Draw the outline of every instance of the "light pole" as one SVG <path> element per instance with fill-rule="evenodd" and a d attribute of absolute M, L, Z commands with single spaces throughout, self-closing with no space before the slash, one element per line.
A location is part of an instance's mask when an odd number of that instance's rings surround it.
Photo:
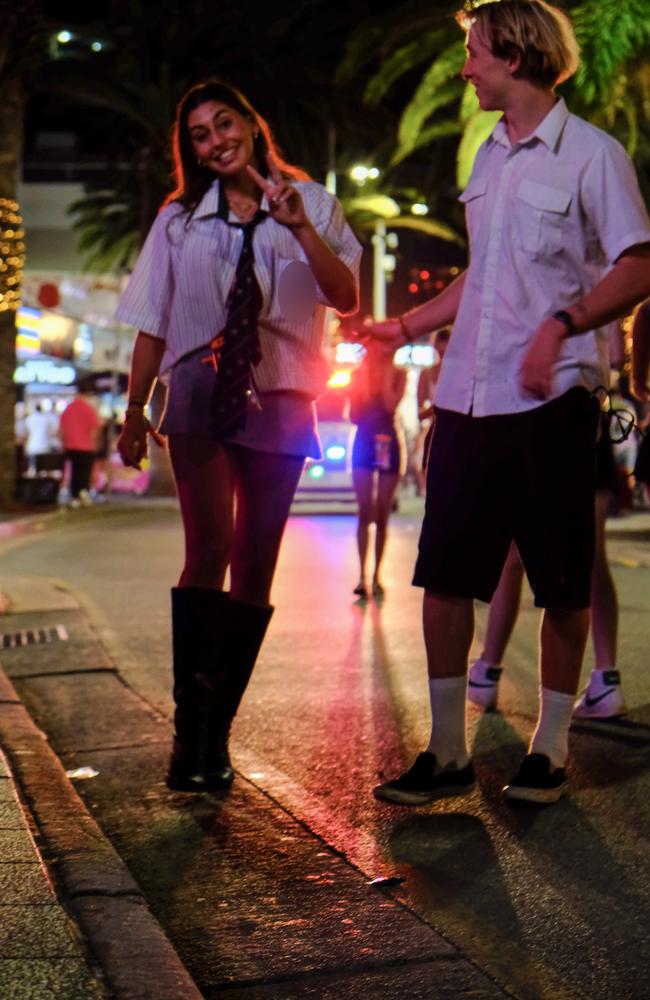
<path fill-rule="evenodd" d="M 385 253 L 387 246 L 392 249 L 397 246 L 397 236 L 393 233 L 386 234 L 386 220 L 400 214 L 399 205 L 385 195 L 370 195 L 367 200 L 367 208 L 383 217 L 376 219 L 373 225 L 373 235 L 371 240 L 373 248 L 373 318 L 377 321 L 386 319 L 386 293 L 387 275 L 395 269 L 395 255 Z M 350 171 L 350 177 L 359 187 L 363 187 L 367 180 L 376 180 L 379 176 L 379 168 L 356 164 Z"/>

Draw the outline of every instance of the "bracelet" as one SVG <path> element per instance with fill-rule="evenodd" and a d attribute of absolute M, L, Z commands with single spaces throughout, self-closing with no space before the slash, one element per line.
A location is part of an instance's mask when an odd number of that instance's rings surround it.
<path fill-rule="evenodd" d="M 125 421 L 132 417 L 137 416 L 145 419 L 144 414 L 144 404 L 132 403 L 134 404 L 129 403 L 125 411 L 124 418 Z"/>
<path fill-rule="evenodd" d="M 407 344 L 412 344 L 415 338 L 411 336 L 403 316 L 401 314 L 398 319 L 402 334 L 404 337 Z"/>
<path fill-rule="evenodd" d="M 142 401 L 138 400 L 133 400 L 129 399 L 127 402 L 127 409 L 133 409 L 137 408 L 144 409 L 146 403 Z"/>

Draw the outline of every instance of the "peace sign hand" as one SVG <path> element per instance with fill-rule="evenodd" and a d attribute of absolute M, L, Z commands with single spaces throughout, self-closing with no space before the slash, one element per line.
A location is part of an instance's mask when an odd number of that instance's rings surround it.
<path fill-rule="evenodd" d="M 309 220 L 305 212 L 303 201 L 299 191 L 284 179 L 270 153 L 267 157 L 270 179 L 265 178 L 251 165 L 246 166 L 249 174 L 267 196 L 271 217 L 277 222 L 293 230 L 309 225 Z"/>

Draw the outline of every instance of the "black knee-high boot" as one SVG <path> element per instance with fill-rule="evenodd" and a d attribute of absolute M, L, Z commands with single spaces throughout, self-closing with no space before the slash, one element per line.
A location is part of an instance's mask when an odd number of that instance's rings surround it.
<path fill-rule="evenodd" d="M 168 787 L 177 790 L 201 790 L 205 787 L 206 749 L 209 744 L 207 706 L 210 700 L 212 688 L 220 672 L 222 684 L 226 673 L 224 654 L 229 603 L 227 594 L 219 590 L 204 588 L 177 588 L 172 589 L 173 660 L 175 713 L 174 718 L 175 733 L 167 780 Z"/>
<path fill-rule="evenodd" d="M 248 684 L 274 610 L 272 606 L 262 607 L 230 598 L 227 607 L 227 620 L 224 655 L 227 668 L 224 672 L 217 670 L 211 679 L 211 692 L 207 732 L 208 738 L 205 765 L 205 775 L 207 786 L 213 789 L 230 787 L 234 775 L 228 752 L 228 741 L 231 725 Z"/>

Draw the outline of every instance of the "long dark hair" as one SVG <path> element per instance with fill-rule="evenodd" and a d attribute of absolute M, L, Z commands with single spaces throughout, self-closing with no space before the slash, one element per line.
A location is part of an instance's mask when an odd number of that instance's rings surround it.
<path fill-rule="evenodd" d="M 233 87 L 215 78 L 211 78 L 190 88 L 179 102 L 172 134 L 172 146 L 176 187 L 165 200 L 164 205 L 177 201 L 191 214 L 215 179 L 214 172 L 198 163 L 192 145 L 188 128 L 188 118 L 191 112 L 205 102 L 216 101 L 225 105 L 256 124 L 259 131 L 254 141 L 254 151 L 260 173 L 267 175 L 267 153 L 271 154 L 282 174 L 293 180 L 310 181 L 309 175 L 300 168 L 285 161 L 276 146 L 268 123 L 253 107 L 243 94 Z"/>

